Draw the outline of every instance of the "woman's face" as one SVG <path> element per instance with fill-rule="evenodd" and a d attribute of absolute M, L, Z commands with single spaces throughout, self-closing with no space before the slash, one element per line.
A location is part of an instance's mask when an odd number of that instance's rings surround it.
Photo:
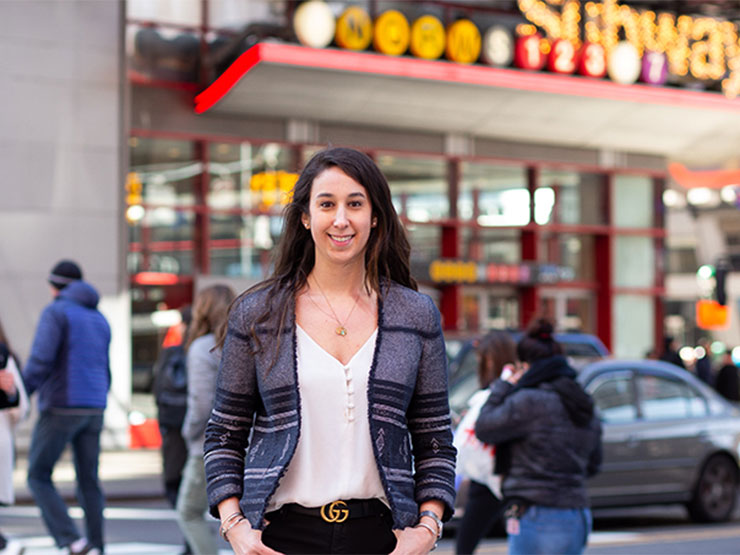
<path fill-rule="evenodd" d="M 309 214 L 302 215 L 302 223 L 310 229 L 315 245 L 316 263 L 348 264 L 357 262 L 364 265 L 364 254 L 372 227 L 376 226 L 376 220 L 372 215 L 372 205 L 365 188 L 337 167 L 330 167 L 319 174 L 313 181 L 309 203 Z"/>

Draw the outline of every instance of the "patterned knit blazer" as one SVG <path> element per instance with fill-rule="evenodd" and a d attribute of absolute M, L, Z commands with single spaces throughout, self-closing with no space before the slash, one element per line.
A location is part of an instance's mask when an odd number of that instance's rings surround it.
<path fill-rule="evenodd" d="M 439 499 L 445 506 L 444 520 L 451 518 L 454 502 L 455 450 L 453 446 L 448 403 L 447 364 L 439 314 L 431 298 L 392 282 L 378 302 L 378 331 L 368 385 L 369 422 L 372 446 L 384 491 L 390 504 L 395 529 L 416 525 L 420 502 Z M 215 402 L 207 428 L 204 449 L 208 496 L 211 513 L 218 518 L 217 506 L 223 499 L 238 497 L 241 510 L 255 529 L 263 529 L 265 509 L 295 451 L 301 428 L 300 393 L 297 379 L 295 314 L 294 305 L 289 306 L 288 320 L 280 333 L 280 341 L 276 356 L 277 325 L 267 323 L 256 328 L 262 347 L 254 354 L 251 324 L 275 296 L 264 290 L 246 295 L 232 308 L 218 376 Z"/>

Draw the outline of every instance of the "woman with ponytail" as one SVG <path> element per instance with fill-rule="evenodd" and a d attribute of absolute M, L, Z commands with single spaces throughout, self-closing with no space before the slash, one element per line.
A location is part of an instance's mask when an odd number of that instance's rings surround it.
<path fill-rule="evenodd" d="M 517 345 L 518 365 L 516 371 L 497 380 L 492 384 L 489 399 L 482 408 L 476 424 L 476 435 L 482 442 L 496 444 L 496 472 L 504 475 L 502 489 L 507 506 L 506 515 L 510 554 L 562 554 L 581 553 L 585 547 L 592 521 L 586 488 L 586 478 L 598 472 L 601 461 L 601 426 L 590 397 L 575 380 L 576 372 L 569 364 L 553 335 L 553 325 L 545 319 L 537 319 Z"/>

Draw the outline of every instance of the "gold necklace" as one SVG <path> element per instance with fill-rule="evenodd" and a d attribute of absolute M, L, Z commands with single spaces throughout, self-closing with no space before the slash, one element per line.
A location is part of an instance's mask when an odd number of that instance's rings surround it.
<path fill-rule="evenodd" d="M 326 302 L 332 313 L 333 317 L 339 325 L 335 330 L 336 335 L 345 336 L 347 335 L 347 330 L 345 324 L 347 323 L 359 301 L 359 294 L 355 296 L 355 301 L 349 313 L 346 318 L 344 323 L 341 322 L 328 299 L 321 288 L 316 278 L 315 281 L 316 285 Z M 309 298 L 325 315 L 327 313 L 309 296 Z"/>

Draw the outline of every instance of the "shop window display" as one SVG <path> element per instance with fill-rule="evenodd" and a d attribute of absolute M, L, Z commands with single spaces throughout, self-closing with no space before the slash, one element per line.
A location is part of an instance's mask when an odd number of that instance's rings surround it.
<path fill-rule="evenodd" d="M 544 168 L 539 173 L 538 186 L 535 192 L 535 218 L 538 224 L 543 225 L 551 223 L 574 225 L 604 225 L 608 222 L 605 208 L 606 180 L 604 175 L 584 172 L 567 171 Z"/>
<path fill-rule="evenodd" d="M 525 167 L 475 162 L 462 162 L 461 167 L 461 181 L 458 199 L 458 215 L 461 220 L 475 220 L 480 226 L 489 227 L 525 225 L 529 223 L 530 204 Z"/>

